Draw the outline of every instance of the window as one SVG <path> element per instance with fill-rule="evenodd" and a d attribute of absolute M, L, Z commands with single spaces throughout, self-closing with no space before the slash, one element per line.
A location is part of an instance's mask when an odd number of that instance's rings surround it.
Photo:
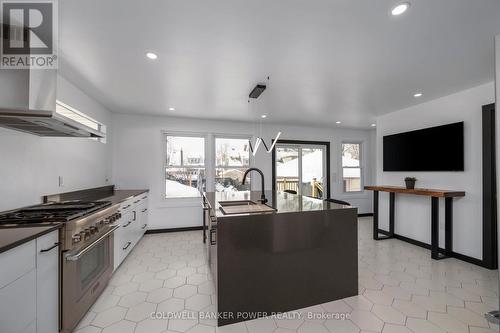
<path fill-rule="evenodd" d="M 250 162 L 249 143 L 248 139 L 236 138 L 227 138 L 217 137 L 215 140 L 215 150 L 216 154 L 215 159 L 215 191 L 219 192 L 232 191 L 241 191 L 250 190 L 250 180 L 249 175 L 244 186 L 242 184 L 244 172 L 250 167 Z"/>
<path fill-rule="evenodd" d="M 92 118 L 72 107 L 56 99 L 56 113 L 97 131 L 106 134 L 106 126 L 100 123 Z M 97 138 L 96 140 L 103 143 L 106 143 L 106 137 L 102 138 Z"/>
<path fill-rule="evenodd" d="M 361 159 L 361 144 L 357 143 L 342 143 L 342 160 L 343 180 L 343 184 L 344 192 L 358 192 L 362 191 L 362 181 L 361 174 L 362 176 Z"/>
<path fill-rule="evenodd" d="M 201 192 L 205 190 L 205 137 L 185 135 L 177 136 L 166 134 L 165 183 L 165 196 L 169 198 L 180 198 L 199 197 Z"/>

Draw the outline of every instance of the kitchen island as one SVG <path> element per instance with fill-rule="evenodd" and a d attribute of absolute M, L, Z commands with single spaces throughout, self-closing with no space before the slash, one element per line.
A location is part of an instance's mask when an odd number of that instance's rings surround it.
<path fill-rule="evenodd" d="M 327 202 L 304 196 L 278 192 L 265 192 L 268 209 L 260 213 L 239 213 L 234 209 L 235 202 L 245 202 L 253 207 L 261 197 L 261 192 L 250 192 L 206 192 L 203 197 L 204 211 L 204 219 L 207 223 L 207 250 L 209 263 L 217 294 L 218 325 L 220 326 L 264 316 L 303 308 L 352 296 L 358 295 L 358 253 L 357 230 L 357 208 Z"/>

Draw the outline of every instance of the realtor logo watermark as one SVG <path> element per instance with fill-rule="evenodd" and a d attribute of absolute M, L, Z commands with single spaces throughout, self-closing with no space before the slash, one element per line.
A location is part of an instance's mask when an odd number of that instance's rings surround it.
<path fill-rule="evenodd" d="M 1 16 L 1 49 L 0 68 L 5 69 L 26 69 L 30 68 L 41 69 L 56 69 L 58 64 L 57 58 L 57 0 L 0 0 Z"/>

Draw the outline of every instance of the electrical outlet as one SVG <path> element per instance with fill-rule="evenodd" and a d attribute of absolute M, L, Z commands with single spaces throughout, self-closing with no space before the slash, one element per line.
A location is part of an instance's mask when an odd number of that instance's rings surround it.
<path fill-rule="evenodd" d="M 58 181 L 59 187 L 63 187 L 64 185 L 64 180 L 63 176 L 59 176 L 58 179 Z"/>

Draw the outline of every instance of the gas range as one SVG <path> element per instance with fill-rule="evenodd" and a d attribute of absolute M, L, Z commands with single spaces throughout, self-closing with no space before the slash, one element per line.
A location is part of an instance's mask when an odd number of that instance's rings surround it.
<path fill-rule="evenodd" d="M 61 323 L 61 332 L 66 333 L 72 332 L 78 322 L 85 314 L 105 288 L 112 274 L 114 265 L 114 233 L 120 226 L 119 221 L 121 217 L 120 204 L 113 204 L 107 201 L 70 200 L 72 201 L 53 201 L 0 214 L 0 227 L 32 227 L 44 225 L 63 224 L 60 230 L 61 280 L 61 300 L 60 307 Z"/>
<path fill-rule="evenodd" d="M 91 202 L 74 200 L 76 201 L 52 202 L 24 208 L 8 212 L 0 215 L 0 226 L 18 226 L 25 225 L 34 226 L 34 224 L 51 224 L 71 221 L 86 216 L 111 205 L 111 202 L 103 201 L 97 201 Z"/>

